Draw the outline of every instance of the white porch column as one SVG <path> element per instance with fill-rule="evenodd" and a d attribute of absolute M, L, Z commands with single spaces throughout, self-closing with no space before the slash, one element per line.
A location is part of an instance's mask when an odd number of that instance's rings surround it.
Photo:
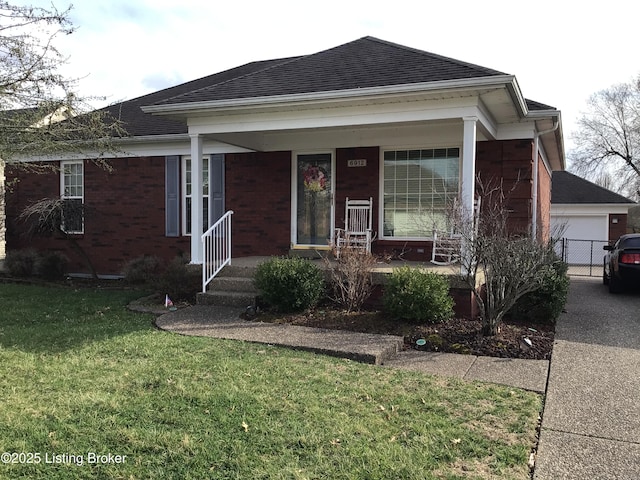
<path fill-rule="evenodd" d="M 203 164 L 202 160 L 203 154 L 203 141 L 201 136 L 197 134 L 190 135 L 191 143 L 191 243 L 191 264 L 203 264 L 203 249 L 201 237 L 203 230 L 203 181 L 202 174 Z"/>
<path fill-rule="evenodd" d="M 464 126 L 463 133 L 462 165 L 461 180 L 461 199 L 462 207 L 466 213 L 473 214 L 475 192 L 476 162 L 476 129 L 477 117 L 463 117 Z"/>
<path fill-rule="evenodd" d="M 476 168 L 476 129 L 477 117 L 463 117 L 464 126 L 463 131 L 462 165 L 461 178 L 461 202 L 462 214 L 473 218 L 474 212 L 474 207 Z M 461 255 L 466 259 L 469 254 L 469 247 L 463 239 Z M 468 261 L 461 261 L 461 274 L 465 276 L 468 272 L 466 267 L 471 263 Z"/>

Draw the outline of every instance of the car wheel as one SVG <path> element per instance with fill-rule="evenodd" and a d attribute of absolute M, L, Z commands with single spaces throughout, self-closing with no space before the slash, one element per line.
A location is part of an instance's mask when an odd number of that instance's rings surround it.
<path fill-rule="evenodd" d="M 620 293 L 622 290 L 622 286 L 621 281 L 614 275 L 616 274 L 611 274 L 609 278 L 609 282 L 608 284 L 609 288 L 609 292 L 613 294 Z"/>

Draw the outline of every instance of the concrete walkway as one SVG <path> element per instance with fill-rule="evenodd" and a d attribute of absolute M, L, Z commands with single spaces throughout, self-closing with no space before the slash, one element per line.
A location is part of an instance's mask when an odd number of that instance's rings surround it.
<path fill-rule="evenodd" d="M 248 321 L 239 318 L 241 310 L 229 307 L 199 305 L 164 314 L 157 318 L 156 325 L 162 329 L 186 335 L 206 336 L 263 343 L 330 355 L 388 367 L 418 371 L 436 375 L 442 375 L 506 385 L 544 393 L 546 386 L 549 362 L 544 360 L 524 360 L 441 353 L 410 351 L 401 351 L 404 339 L 398 336 L 370 334 Z"/>
<path fill-rule="evenodd" d="M 599 279 L 573 277 L 566 312 L 560 318 L 557 326 L 534 479 L 539 480 L 603 480 L 640 479 L 640 293 L 636 292 L 617 295 L 610 295 Z"/>

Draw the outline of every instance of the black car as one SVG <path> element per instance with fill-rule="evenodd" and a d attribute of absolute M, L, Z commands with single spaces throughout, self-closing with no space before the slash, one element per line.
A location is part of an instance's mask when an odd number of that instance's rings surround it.
<path fill-rule="evenodd" d="M 629 234 L 622 235 L 614 245 L 605 245 L 603 248 L 608 251 L 604 258 L 603 279 L 603 283 L 609 286 L 610 293 L 619 293 L 624 287 L 631 286 L 640 286 L 640 234 Z"/>

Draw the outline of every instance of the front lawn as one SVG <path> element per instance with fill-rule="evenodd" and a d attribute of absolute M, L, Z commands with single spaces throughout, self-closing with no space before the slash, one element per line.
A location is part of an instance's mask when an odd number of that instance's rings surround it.
<path fill-rule="evenodd" d="M 127 311 L 123 305 L 140 294 L 132 291 L 101 291 L 0 284 L 0 452 L 16 453 L 2 458 L 0 478 L 247 479 L 384 479 L 529 478 L 528 457 L 534 445 L 541 396 L 516 389 L 433 377 L 261 345 L 176 335 L 154 329 L 151 316 Z"/>

